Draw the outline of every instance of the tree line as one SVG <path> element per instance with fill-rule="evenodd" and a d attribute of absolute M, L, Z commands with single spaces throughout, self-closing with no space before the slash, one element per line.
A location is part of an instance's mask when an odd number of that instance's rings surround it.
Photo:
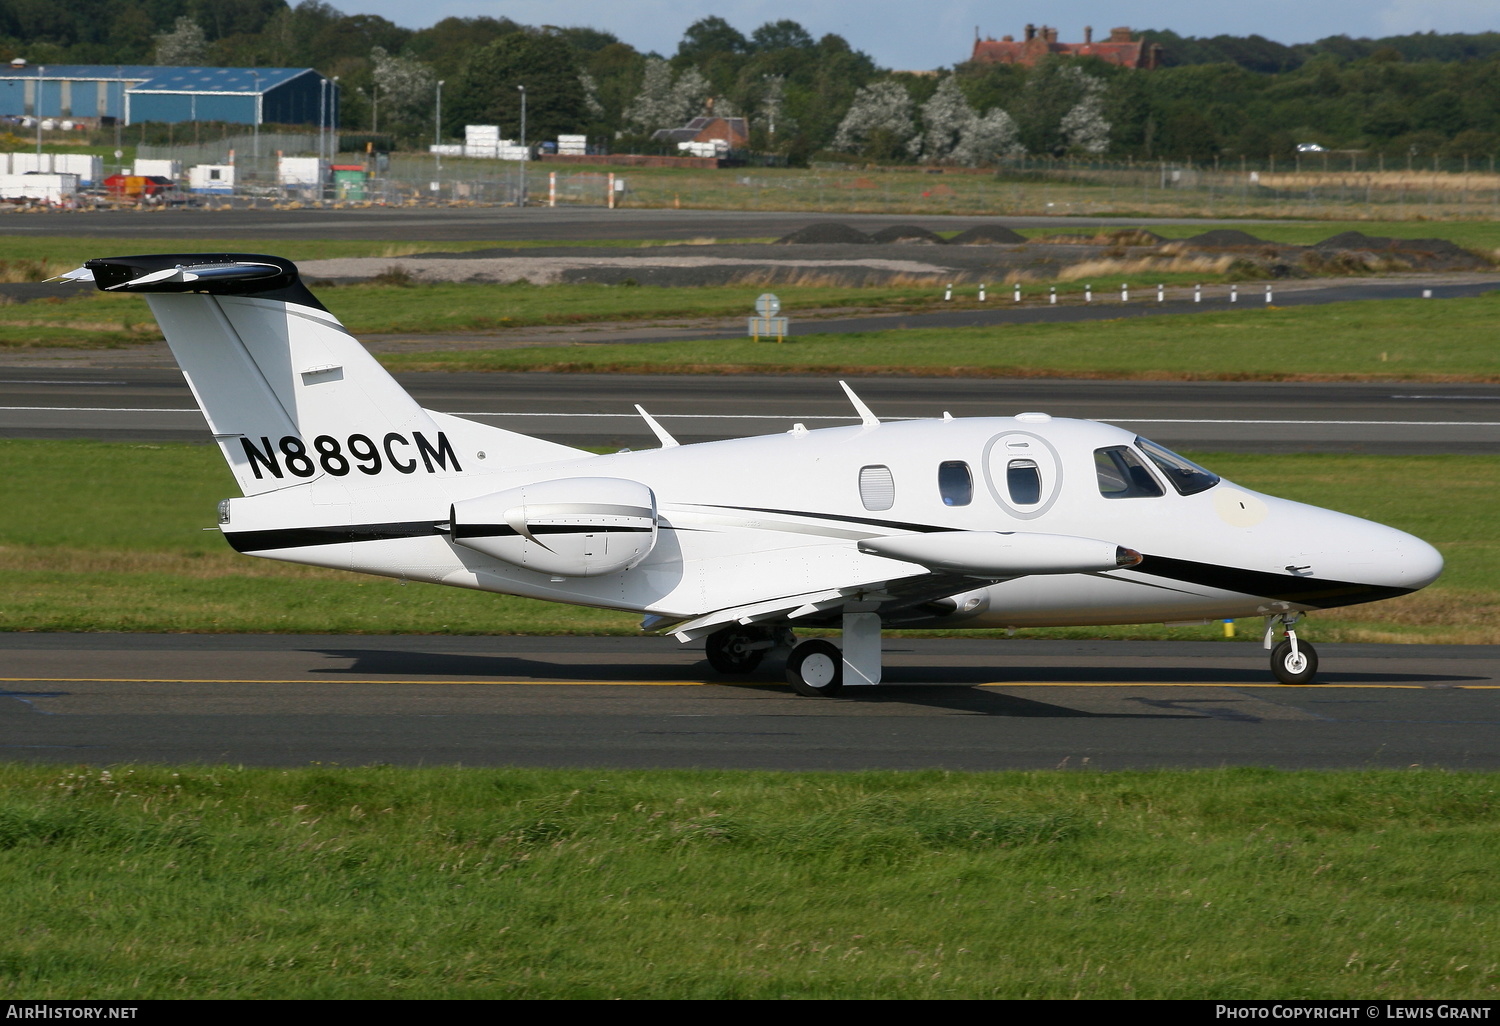
<path fill-rule="evenodd" d="M 340 78 L 342 129 L 385 133 L 406 145 L 424 145 L 433 139 L 438 82 L 443 82 L 443 137 L 452 140 L 470 123 L 500 124 L 506 135 L 517 134 L 523 85 L 531 141 L 580 132 L 615 152 L 652 152 L 651 134 L 705 112 L 748 117 L 753 150 L 799 164 L 814 160 L 928 161 L 978 165 L 1021 155 L 1209 161 L 1290 156 L 1308 142 L 1397 162 L 1446 157 L 1485 159 L 1500 152 L 1500 33 L 1399 36 L 1376 40 L 1336 37 L 1290 47 L 1255 36 L 1198 39 L 1158 30 L 1142 35 L 1164 47 L 1164 66 L 1150 71 L 1124 69 L 1091 59 L 1051 58 L 1034 67 L 959 62 L 938 72 L 890 72 L 837 34 L 816 37 L 787 18 L 744 32 L 715 16 L 688 25 L 674 54 L 643 53 L 608 33 L 585 27 L 529 27 L 504 18 L 449 18 L 413 31 L 372 15 L 350 15 L 316 0 L 70 0 L 0 0 L 0 59 L 48 63 L 306 66 Z"/>

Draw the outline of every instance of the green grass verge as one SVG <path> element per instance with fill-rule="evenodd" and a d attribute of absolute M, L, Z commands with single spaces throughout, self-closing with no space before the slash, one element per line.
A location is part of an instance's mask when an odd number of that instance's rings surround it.
<path fill-rule="evenodd" d="M 235 488 L 216 450 L 206 445 L 133 445 L 70 441 L 0 440 L 0 626 L 0 630 L 508 634 L 635 634 L 638 616 L 576 607 L 279 563 L 234 554 L 213 527 L 216 502 Z M 1241 485 L 1384 522 L 1423 537 L 1441 548 L 1449 565 L 1438 584 L 1403 598 L 1316 615 L 1315 640 L 1500 643 L 1500 461 L 1482 456 L 1396 457 L 1392 456 L 1195 454 L 1208 465 Z M 1142 626 L 1025 631 L 1023 637 L 1220 638 L 1219 626 Z M 1443 501 L 1431 501 L 1439 482 Z"/>
<path fill-rule="evenodd" d="M 1255 769 L 1184 772 L 950 774 L 939 771 L 785 774 L 763 772 L 179 767 L 77 769 L 0 765 L 0 867 L 13 884 L 0 897 L 7 929 L 0 943 L 0 998 L 30 1000 L 72 998 L 804 998 L 1493 999 L 1500 984 L 1496 953 L 1500 800 L 1493 775 L 1410 770 L 1283 773 Z"/>
<path fill-rule="evenodd" d="M 943 329 L 913 329 L 803 336 L 782 344 L 736 339 L 639 345 L 605 344 L 559 348 L 383 354 L 382 362 L 393 370 L 506 371 L 609 371 L 663 373 L 892 373 L 952 376 L 1027 376 L 1093 378 L 1204 380 L 1457 380 L 1500 381 L 1500 349 L 1494 344 L 1494 326 L 1500 314 L 1499 292 L 1473 298 L 1340 303 L 1309 307 L 1265 309 L 1250 301 L 1240 310 L 1167 317 L 1138 317 L 1107 321 Z"/>

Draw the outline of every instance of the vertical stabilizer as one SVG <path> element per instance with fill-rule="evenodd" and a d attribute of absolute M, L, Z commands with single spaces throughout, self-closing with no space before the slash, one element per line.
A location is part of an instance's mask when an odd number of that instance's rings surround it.
<path fill-rule="evenodd" d="M 495 428 L 433 414 L 421 408 L 322 304 L 302 285 L 292 262 L 267 256 L 194 254 L 109 258 L 85 264 L 101 289 L 143 292 L 244 494 L 254 495 L 330 476 L 351 489 L 399 482 L 412 475 L 445 477 L 463 473 L 471 451 L 488 448 L 494 466 L 584 456 L 577 450 Z"/>

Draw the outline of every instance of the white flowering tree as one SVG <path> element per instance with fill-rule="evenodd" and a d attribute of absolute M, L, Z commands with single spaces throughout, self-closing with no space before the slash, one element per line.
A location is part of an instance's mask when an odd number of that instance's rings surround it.
<path fill-rule="evenodd" d="M 920 150 L 922 143 L 913 118 L 913 103 L 907 91 L 897 82 L 884 80 L 859 88 L 831 143 L 836 150 L 855 151 L 877 158 L 887 158 L 903 155 L 915 156 Z"/>
<path fill-rule="evenodd" d="M 956 76 L 950 75 L 943 79 L 932 96 L 921 108 L 921 117 L 923 125 L 922 154 L 925 160 L 937 162 L 950 159 L 966 135 L 971 135 L 978 116 L 968 103 L 959 87 Z"/>
<path fill-rule="evenodd" d="M 1090 154 L 1100 154 L 1108 149 L 1111 124 L 1105 119 L 1103 105 L 1106 83 L 1074 66 L 1070 66 L 1067 70 L 1072 72 L 1081 93 L 1078 100 L 1062 118 L 1059 130 L 1065 144 L 1068 148 Z"/>
<path fill-rule="evenodd" d="M 949 158 L 956 163 L 972 167 L 992 162 L 1001 157 L 1018 155 L 1026 151 L 1020 142 L 1018 126 L 1008 113 L 997 106 L 972 121 L 951 153 Z"/>
<path fill-rule="evenodd" d="M 701 72 L 691 66 L 673 80 L 670 63 L 658 57 L 647 61 L 641 90 L 624 111 L 624 122 L 643 132 L 679 127 L 703 110 L 704 102 L 711 93 L 711 85 Z"/>
<path fill-rule="evenodd" d="M 160 66 L 201 66 L 206 60 L 208 45 L 204 31 L 192 18 L 184 16 L 177 18 L 172 31 L 155 37 L 154 62 Z"/>
<path fill-rule="evenodd" d="M 430 117 L 435 99 L 435 76 L 429 66 L 417 60 L 388 53 L 384 48 L 377 46 L 371 52 L 374 82 L 379 91 L 379 99 L 387 120 L 391 122 L 418 121 Z"/>

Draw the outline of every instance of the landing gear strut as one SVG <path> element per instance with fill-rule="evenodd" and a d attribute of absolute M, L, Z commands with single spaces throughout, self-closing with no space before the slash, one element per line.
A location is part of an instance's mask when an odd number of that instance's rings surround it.
<path fill-rule="evenodd" d="M 724 628 L 708 636 L 705 647 L 707 659 L 716 671 L 727 674 L 749 673 L 756 669 L 766 654 L 780 643 L 790 640 L 788 631 L 764 627 L 736 625 Z"/>
<path fill-rule="evenodd" d="M 880 682 L 882 669 L 880 644 L 881 626 L 878 614 L 872 611 L 844 612 L 842 619 L 842 648 L 824 639 L 810 639 L 797 645 L 787 660 L 786 680 L 798 694 L 810 697 L 826 697 L 836 694 L 846 686 L 874 685 Z"/>
<path fill-rule="evenodd" d="M 1318 656 L 1312 645 L 1297 638 L 1294 626 L 1301 614 L 1290 613 L 1268 617 L 1264 639 L 1264 647 L 1271 650 L 1270 660 L 1272 672 L 1281 683 L 1288 685 L 1304 685 L 1311 682 L 1318 669 Z M 1284 626 L 1285 638 L 1272 646 L 1277 624 Z"/>

